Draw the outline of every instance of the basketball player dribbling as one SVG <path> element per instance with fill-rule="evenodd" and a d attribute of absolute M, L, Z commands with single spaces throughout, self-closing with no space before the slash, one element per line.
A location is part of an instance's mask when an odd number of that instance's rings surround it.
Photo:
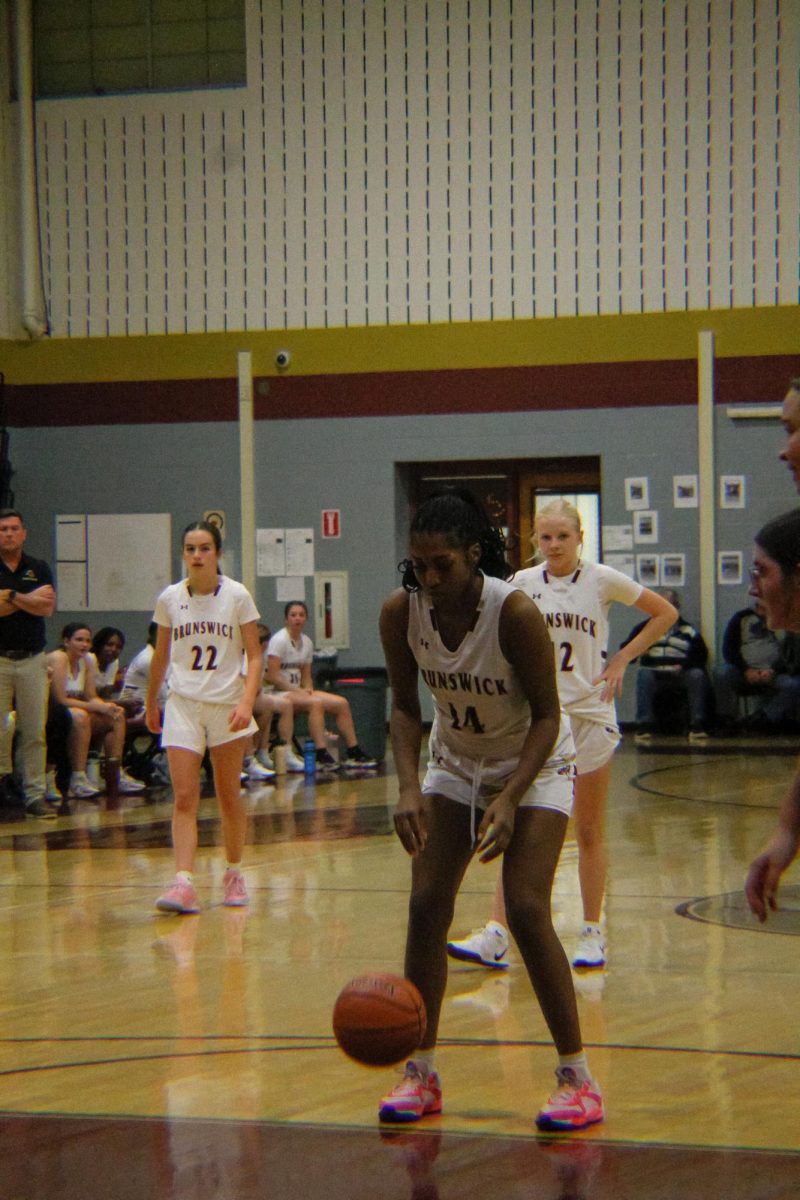
<path fill-rule="evenodd" d="M 380 1101 L 379 1120 L 389 1122 L 413 1121 L 442 1111 L 441 1083 L 433 1061 L 447 973 L 447 936 L 457 892 L 473 853 L 486 863 L 501 855 L 509 922 L 558 1053 L 557 1087 L 535 1118 L 540 1129 L 576 1130 L 603 1120 L 603 1102 L 583 1048 L 570 966 L 553 927 L 550 906 L 552 885 L 572 803 L 574 748 L 567 721 L 560 713 L 551 646 L 542 616 L 527 596 L 505 581 L 513 572 L 505 560 L 504 539 L 469 492 L 448 492 L 425 501 L 411 522 L 410 559 L 403 565 L 403 586 L 385 602 L 381 616 L 381 634 L 392 690 L 391 738 L 400 789 L 394 827 L 413 864 L 404 974 L 417 986 L 426 1004 L 427 1026 L 423 1042 L 407 1064 L 404 1079 Z M 418 764 L 422 741 L 422 720 L 417 688 L 420 673 L 432 694 L 435 712 L 425 781 L 420 786 Z"/>
<path fill-rule="evenodd" d="M 201 910 L 193 876 L 197 844 L 197 818 L 200 795 L 200 769 L 207 747 L 210 753 L 216 793 L 220 807 L 227 864 L 223 882 L 225 906 L 240 907 L 249 903 L 241 868 L 247 817 L 240 800 L 240 779 L 245 748 L 257 727 L 251 712 L 261 683 L 262 657 L 257 631 L 258 611 L 246 587 L 219 572 L 221 537 L 217 527 L 201 520 L 186 527 L 182 542 L 187 578 L 166 588 L 158 598 L 153 619 L 158 627 L 147 692 L 146 721 L 150 733 L 162 732 L 162 744 L 166 750 L 174 795 L 172 829 L 176 871 L 174 882 L 155 902 L 158 910 L 185 915 Z M 157 695 L 169 667 L 169 690 L 162 727 Z M 241 674 L 243 652 L 247 660 L 247 676 Z"/>

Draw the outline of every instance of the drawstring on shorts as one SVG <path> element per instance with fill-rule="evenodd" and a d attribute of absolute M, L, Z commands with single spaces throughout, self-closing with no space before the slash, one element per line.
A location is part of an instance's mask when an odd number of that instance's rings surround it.
<path fill-rule="evenodd" d="M 480 793 L 481 776 L 484 759 L 482 758 L 476 761 L 473 772 L 471 784 L 470 801 L 470 828 L 471 844 L 474 848 L 476 841 L 476 808 Z"/>

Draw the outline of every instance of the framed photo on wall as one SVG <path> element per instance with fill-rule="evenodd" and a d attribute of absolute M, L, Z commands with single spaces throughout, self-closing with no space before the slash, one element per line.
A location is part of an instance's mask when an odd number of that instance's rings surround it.
<path fill-rule="evenodd" d="M 658 513 L 653 510 L 640 510 L 633 513 L 634 543 L 653 544 L 658 543 Z"/>
<path fill-rule="evenodd" d="M 742 585 L 742 553 L 738 551 L 719 551 L 717 561 L 717 581 L 719 585 Z"/>
<path fill-rule="evenodd" d="M 657 554 L 647 553 L 645 554 L 637 554 L 636 559 L 636 576 L 639 583 L 648 588 L 654 588 L 658 586 L 660 582 L 659 557 Z"/>
<path fill-rule="evenodd" d="M 685 564 L 686 558 L 684 553 L 670 553 L 661 555 L 661 585 L 665 587 L 683 587 L 685 583 Z"/>
<path fill-rule="evenodd" d="M 625 510 L 632 511 L 649 508 L 649 481 L 647 477 L 629 477 L 624 480 L 625 492 Z"/>
<path fill-rule="evenodd" d="M 678 508 L 697 508 L 699 503 L 698 490 L 698 477 L 694 475 L 675 475 L 673 479 L 673 507 Z"/>
<path fill-rule="evenodd" d="M 720 478 L 720 508 L 727 509 L 742 509 L 746 507 L 746 497 L 745 476 L 723 475 Z"/>

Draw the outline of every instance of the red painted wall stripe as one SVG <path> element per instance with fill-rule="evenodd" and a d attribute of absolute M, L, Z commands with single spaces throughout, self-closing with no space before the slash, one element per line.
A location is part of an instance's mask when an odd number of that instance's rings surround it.
<path fill-rule="evenodd" d="M 350 375 L 269 377 L 255 381 L 255 415 L 258 420 L 427 415 L 690 405 L 696 402 L 696 363 L 692 360 L 651 361 L 436 371 L 363 373 Z M 6 421 L 12 427 L 177 423 L 233 421 L 238 417 L 236 379 L 211 379 L 46 385 L 5 385 Z M 715 367 L 716 404 L 780 402 L 790 379 L 800 373 L 797 355 L 776 356 L 717 359 Z"/>

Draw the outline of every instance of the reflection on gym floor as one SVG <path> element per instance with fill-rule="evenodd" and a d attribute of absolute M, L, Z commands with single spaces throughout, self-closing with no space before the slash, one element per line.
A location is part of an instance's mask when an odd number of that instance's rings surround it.
<path fill-rule="evenodd" d="M 746 865 L 766 835 L 794 765 L 789 744 L 630 747 L 626 741 L 615 760 L 609 818 L 611 870 L 606 916 L 611 956 L 606 970 L 575 974 L 584 1035 L 606 1096 L 608 1120 L 577 1137 L 537 1138 L 532 1116 L 551 1086 L 552 1046 L 518 958 L 503 975 L 451 962 L 438 1059 L 445 1091 L 445 1113 L 410 1130 L 379 1130 L 376 1104 L 393 1072 L 357 1067 L 335 1047 L 329 1021 L 341 985 L 364 970 L 400 971 L 410 863 L 392 833 L 391 809 L 397 789 L 391 766 L 373 776 L 308 783 L 301 775 L 244 794 L 250 817 L 245 873 L 252 904 L 247 911 L 222 908 L 222 859 L 215 802 L 210 792 L 202 804 L 197 885 L 205 909 L 196 917 L 158 915 L 152 905 L 171 872 L 169 788 L 152 789 L 112 812 L 86 803 L 51 824 L 5 820 L 0 827 L 2 857 L 4 1009 L 0 1086 L 5 1142 L 2 1195 L 17 1200 L 82 1197 L 261 1198 L 416 1197 L 716 1197 L 771 1200 L 800 1194 L 797 1008 L 800 979 L 798 870 L 788 875 L 779 912 L 760 928 L 740 895 Z M 557 878 L 553 907 L 558 931 L 569 953 L 580 923 L 575 846 L 568 838 Z M 455 927 L 467 932 L 488 917 L 497 867 L 472 864 L 458 899 Z"/>

